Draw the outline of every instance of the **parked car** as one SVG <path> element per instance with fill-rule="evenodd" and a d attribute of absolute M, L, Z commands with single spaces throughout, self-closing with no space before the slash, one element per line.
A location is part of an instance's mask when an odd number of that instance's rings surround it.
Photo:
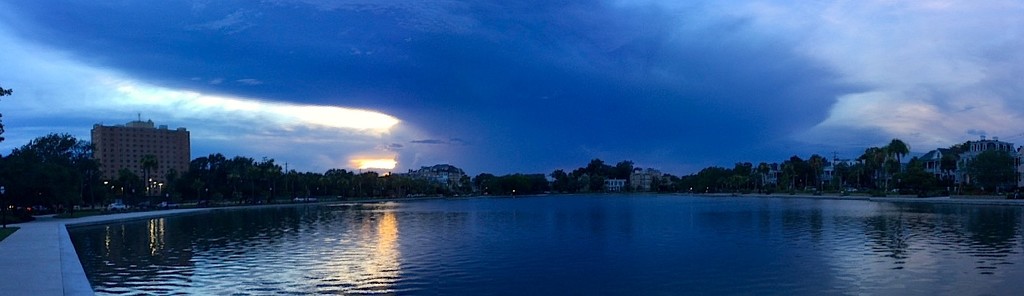
<path fill-rule="evenodd" d="M 114 211 L 123 211 L 128 209 L 128 206 L 120 202 L 115 202 L 108 205 L 107 210 Z"/>
<path fill-rule="evenodd" d="M 165 201 L 158 204 L 157 207 L 162 209 L 177 208 L 178 206 L 178 204 L 167 202 Z"/>
<path fill-rule="evenodd" d="M 292 200 L 295 202 L 316 202 L 318 198 L 314 197 L 310 197 L 306 196 L 308 197 L 297 197 Z"/>

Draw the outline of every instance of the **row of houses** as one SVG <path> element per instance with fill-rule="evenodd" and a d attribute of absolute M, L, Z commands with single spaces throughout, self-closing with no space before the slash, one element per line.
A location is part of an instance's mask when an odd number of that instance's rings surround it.
<path fill-rule="evenodd" d="M 620 192 L 629 189 L 636 192 L 647 192 L 656 190 L 658 188 L 654 188 L 658 182 L 665 183 L 670 182 L 667 175 L 658 170 L 650 168 L 644 169 L 636 168 L 630 175 L 628 182 L 628 184 L 626 179 L 604 179 L 604 190 L 608 192 Z"/>
<path fill-rule="evenodd" d="M 932 150 L 918 158 L 924 165 L 925 170 L 940 180 L 951 180 L 954 184 L 963 185 L 972 183 L 972 179 L 967 169 L 970 163 L 974 161 L 977 156 L 984 152 L 991 151 L 1005 151 L 1014 159 L 1013 167 L 1017 170 L 1018 175 L 1016 185 L 1024 188 L 1024 164 L 1021 159 L 1024 155 L 1024 146 L 1015 148 L 1013 143 L 1001 141 L 995 136 L 991 140 L 982 135 L 979 140 L 970 142 L 958 156 L 951 148 L 940 148 Z M 832 182 L 837 165 L 843 164 L 850 166 L 858 164 L 859 160 L 834 158 L 831 162 L 826 163 L 820 179 L 827 185 Z M 766 177 L 766 183 L 777 184 L 779 178 L 782 174 L 780 164 L 770 164 L 770 171 Z M 943 159 L 952 155 L 955 162 L 955 169 L 944 168 L 942 164 Z M 900 169 L 905 169 L 906 163 L 902 163 Z"/>
<path fill-rule="evenodd" d="M 1013 159 L 1013 166 L 1017 172 L 1017 178 L 1016 185 L 1019 187 L 1024 187 L 1024 167 L 1020 158 L 1024 155 L 1024 146 L 1015 148 L 1013 143 L 1000 141 L 997 136 L 990 140 L 982 136 L 980 140 L 971 142 L 964 152 L 960 153 L 957 161 L 955 170 L 944 170 L 942 167 L 942 159 L 947 155 L 956 153 L 950 149 L 942 148 L 936 149 L 929 152 L 919 159 L 925 163 L 925 169 L 930 173 L 934 174 L 938 179 L 943 180 L 952 179 L 957 184 L 972 184 L 972 179 L 967 168 L 981 153 L 989 151 L 1000 151 L 1007 152 Z"/>
<path fill-rule="evenodd" d="M 1008 153 L 1014 160 L 1013 166 L 1017 169 L 1017 187 L 1024 187 L 1024 146 L 1016 147 L 1013 143 L 1001 141 L 996 137 L 989 139 L 983 136 L 979 140 L 968 142 L 959 155 L 951 158 L 956 160 L 955 169 L 949 169 L 948 165 L 944 168 L 941 162 L 956 152 L 947 148 L 939 148 L 930 151 L 918 158 L 923 164 L 926 171 L 932 174 L 939 180 L 949 180 L 958 185 L 971 184 L 973 179 L 967 169 L 970 163 L 974 161 L 977 156 L 986 151 L 1003 151 Z M 637 168 L 630 174 L 629 179 L 605 179 L 602 189 L 607 192 L 617 192 L 626 191 L 645 192 L 657 190 L 658 184 L 667 184 L 671 182 L 669 176 L 656 169 L 649 168 L 643 169 Z M 450 190 L 463 186 L 462 181 L 469 178 L 461 169 L 447 164 L 439 164 L 414 170 L 410 170 L 403 175 L 418 179 L 424 179 L 443 186 Z M 851 167 L 859 163 L 858 160 L 834 158 L 822 168 L 820 179 L 824 185 L 832 185 L 837 165 L 844 164 Z M 769 170 L 762 181 L 767 184 L 777 184 L 782 175 L 782 166 L 777 163 L 769 164 Z"/>

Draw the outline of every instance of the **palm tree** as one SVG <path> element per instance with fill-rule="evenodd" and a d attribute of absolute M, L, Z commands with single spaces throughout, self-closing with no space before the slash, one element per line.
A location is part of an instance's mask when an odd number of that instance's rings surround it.
<path fill-rule="evenodd" d="M 877 179 L 881 174 L 881 169 L 886 159 L 886 153 L 885 149 L 877 147 L 871 147 L 866 149 L 864 153 L 857 159 L 864 163 L 865 168 L 874 172 L 872 180 L 875 180 L 875 188 L 879 187 L 878 186 Z"/>
<path fill-rule="evenodd" d="M 150 194 L 151 185 L 150 174 L 151 170 L 155 170 L 158 166 L 158 162 L 155 155 L 148 154 L 144 155 L 140 161 L 140 166 L 142 167 L 144 174 L 143 182 L 145 182 L 146 194 L 148 197 Z"/>
<path fill-rule="evenodd" d="M 770 171 L 770 167 L 767 163 L 763 162 L 762 162 L 760 163 L 759 163 L 756 170 L 761 176 L 761 189 L 765 189 L 764 188 L 766 184 L 768 174 Z"/>
<path fill-rule="evenodd" d="M 888 156 L 896 158 L 897 163 L 902 163 L 901 158 L 909 153 L 909 146 L 901 140 L 897 139 L 893 139 L 884 149 L 887 151 Z"/>
<path fill-rule="evenodd" d="M 808 162 L 812 168 L 815 176 L 816 183 L 821 184 L 823 183 L 821 179 L 822 171 L 827 162 L 825 158 L 817 154 L 813 154 L 808 160 Z M 820 186 L 818 189 L 821 190 Z"/>
<path fill-rule="evenodd" d="M 895 157 L 895 164 L 891 164 L 888 167 L 890 174 L 886 177 L 885 189 L 888 190 L 889 177 L 893 173 L 897 173 L 902 170 L 901 167 L 902 162 L 901 158 L 909 153 L 909 146 L 901 140 L 894 138 L 884 149 L 886 152 L 887 158 L 890 159 Z M 889 164 L 889 162 L 887 159 L 886 163 Z"/>

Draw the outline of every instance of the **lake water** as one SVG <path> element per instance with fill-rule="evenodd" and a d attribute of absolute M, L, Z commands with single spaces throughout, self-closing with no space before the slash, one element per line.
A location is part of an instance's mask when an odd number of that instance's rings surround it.
<path fill-rule="evenodd" d="M 1024 292 L 1023 211 L 1019 207 L 927 204 L 902 204 L 860 201 L 771 198 L 725 198 L 633 195 L 629 196 L 567 196 L 441 200 L 232 210 L 69 229 L 88 277 L 97 294 L 201 294 L 205 295 L 334 294 L 462 295 L 830 295 L 1019 295 Z"/>

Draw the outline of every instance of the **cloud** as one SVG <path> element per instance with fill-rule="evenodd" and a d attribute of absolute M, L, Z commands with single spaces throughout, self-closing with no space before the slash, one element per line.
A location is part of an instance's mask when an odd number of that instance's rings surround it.
<path fill-rule="evenodd" d="M 434 139 L 425 139 L 423 140 L 416 140 L 410 141 L 410 143 L 419 144 L 447 144 L 447 142 L 445 141 Z"/>
<path fill-rule="evenodd" d="M 449 141 L 449 143 L 460 145 L 468 145 L 468 142 L 462 139 L 458 138 L 450 138 Z"/>
<path fill-rule="evenodd" d="M 54 98 L 24 103 L 41 118 L 130 118 L 139 112 L 198 129 L 218 145 L 234 147 L 243 135 L 262 151 L 298 155 L 297 144 L 312 155 L 356 150 L 345 157 L 319 157 L 317 162 L 348 166 L 351 159 L 400 159 L 399 166 L 453 163 L 472 171 L 519 172 L 575 167 L 596 157 L 611 161 L 627 159 L 670 172 L 692 172 L 708 165 L 730 165 L 737 161 L 777 161 L 794 154 L 859 151 L 897 137 L 922 150 L 963 142 L 966 130 L 983 130 L 993 135 L 1019 134 L 1013 128 L 1024 110 L 1019 101 L 1024 88 L 1017 77 L 1024 77 L 1024 9 L 1016 2 L 927 1 L 629 1 L 520 3 L 496 1 L 459 1 L 280 0 L 253 2 L 212 2 L 196 6 L 129 2 L 99 6 L 83 1 L 64 5 L 0 4 L 3 22 L 19 30 L 8 32 L 50 48 L 57 61 L 76 61 L 94 71 L 67 78 L 58 70 L 64 63 L 41 64 L 9 71 L 54 79 L 27 81 L 33 98 L 88 97 L 71 112 Z M 402 119 L 384 132 L 330 120 L 376 113 Z M 186 112 L 155 114 L 150 108 L 181 108 Z M 302 134 L 294 141 L 272 136 L 280 132 Z M 108 18 L 57 18 L 75 14 L 112 16 Z M 5 85 L 23 76 L 0 73 Z M 139 35 L 160 36 L 153 42 L 138 42 Z M 274 88 L 251 86 L 273 80 Z"/>
<path fill-rule="evenodd" d="M 399 139 L 410 137 L 400 125 L 401 119 L 376 111 L 346 107 L 263 100 L 254 98 L 235 97 L 169 88 L 141 82 L 116 71 L 84 65 L 59 52 L 14 38 L 0 25 L 0 44 L 4 44 L 4 56 L 0 59 L 6 70 L 0 76 L 5 86 L 15 88 L 17 96 L 4 98 L 5 108 L 15 112 L 4 112 L 8 139 L 1 145 L 8 149 L 49 132 L 69 132 L 82 139 L 89 139 L 88 130 L 93 123 L 118 124 L 134 119 L 136 111 L 160 124 L 185 127 L 191 131 L 194 156 L 218 152 L 228 155 L 265 156 L 292 163 L 296 168 L 311 170 L 325 170 L 329 168 L 346 168 L 355 156 L 380 154 L 377 144 L 384 138 Z"/>
<path fill-rule="evenodd" d="M 204 30 L 221 31 L 227 34 L 233 34 L 241 32 L 256 25 L 246 19 L 260 15 L 249 10 L 240 9 L 220 19 L 199 24 L 188 26 L 189 29 L 194 30 Z"/>
<path fill-rule="evenodd" d="M 971 135 L 985 137 L 987 134 L 988 133 L 983 130 L 970 129 L 965 132 L 969 135 Z"/>
<path fill-rule="evenodd" d="M 410 141 L 410 143 L 417 144 L 440 145 L 466 145 L 469 143 L 464 140 L 459 138 L 449 138 L 448 140 L 432 139 L 428 139 L 416 140 Z"/>
<path fill-rule="evenodd" d="M 1024 44 L 1024 3 L 1004 1 L 981 2 L 973 1 L 882 1 L 797 3 L 776 1 L 762 1 L 743 5 L 733 13 L 749 15 L 760 30 L 792 35 L 799 43 L 798 51 L 835 68 L 844 82 L 860 86 L 862 90 L 840 96 L 831 109 L 828 118 L 797 138 L 807 142 L 822 142 L 826 139 L 864 137 L 850 130 L 871 130 L 883 135 L 877 139 L 897 137 L 913 142 L 923 149 L 947 146 L 965 139 L 964 130 L 982 130 L 1002 134 L 1015 134 L 1014 124 L 1024 112 L 1019 103 L 1021 88 L 1016 81 L 1024 71 L 1024 64 L 1007 61 L 1024 61 L 1024 54 L 1006 48 Z"/>
<path fill-rule="evenodd" d="M 259 80 L 250 78 L 245 78 L 247 79 L 240 79 L 236 80 L 236 82 L 247 85 L 259 85 L 263 84 L 263 82 Z"/>
<path fill-rule="evenodd" d="M 388 15 L 397 16 L 399 27 L 426 32 L 443 32 L 468 33 L 478 26 L 478 22 L 469 12 L 470 4 L 457 1 L 435 1 L 404 0 L 386 1 L 364 0 L 276 0 L 277 5 L 307 5 L 323 11 L 350 11 L 380 15 Z M 476 3 L 477 6 L 484 6 L 484 3 Z"/>

